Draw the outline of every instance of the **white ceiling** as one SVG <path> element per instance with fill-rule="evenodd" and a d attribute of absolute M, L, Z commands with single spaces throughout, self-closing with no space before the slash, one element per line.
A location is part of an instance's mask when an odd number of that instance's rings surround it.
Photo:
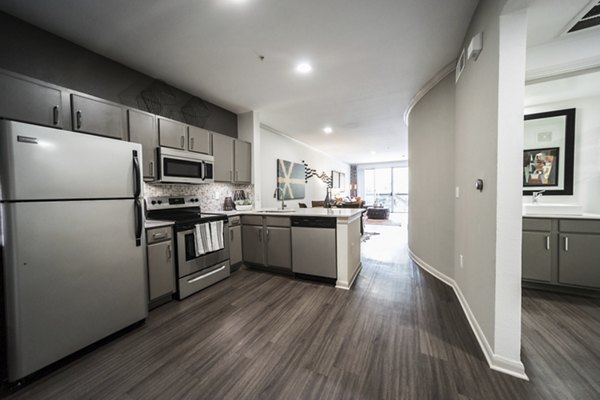
<path fill-rule="evenodd" d="M 581 98 L 597 97 L 600 96 L 600 71 L 597 71 L 589 73 L 561 78 L 527 85 L 525 89 L 525 107 L 539 106 L 559 102 L 568 101 Z"/>
<path fill-rule="evenodd" d="M 404 110 L 412 97 L 435 73 L 455 58 L 478 0 L 287 0 L 53 0 L 0 0 L 0 9 L 101 54 L 238 113 L 253 110 L 259 111 L 263 123 L 347 162 L 358 163 L 398 160 L 407 154 L 407 130 L 402 118 Z M 310 75 L 300 76 L 293 71 L 300 60 L 310 60 L 314 69 Z M 321 129 L 326 125 L 333 126 L 334 133 L 325 136 Z"/>

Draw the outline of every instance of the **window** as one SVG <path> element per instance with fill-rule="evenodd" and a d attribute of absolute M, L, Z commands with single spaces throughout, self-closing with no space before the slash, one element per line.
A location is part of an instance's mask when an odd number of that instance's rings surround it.
<path fill-rule="evenodd" d="M 388 167 L 386 168 L 373 168 L 364 170 L 364 182 L 365 186 L 364 191 L 366 204 L 372 205 L 379 204 L 389 208 L 391 212 L 408 212 L 408 167 Z"/>

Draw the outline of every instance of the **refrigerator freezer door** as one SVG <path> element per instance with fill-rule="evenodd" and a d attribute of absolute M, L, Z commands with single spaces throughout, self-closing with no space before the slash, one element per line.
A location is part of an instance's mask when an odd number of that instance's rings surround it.
<path fill-rule="evenodd" d="M 4 238 L 3 261 L 5 283 L 9 381 L 15 381 L 117 331 L 145 318 L 147 314 L 147 284 L 144 263 L 144 247 L 135 246 L 135 206 L 132 200 L 6 203 L 2 205 Z"/>
<path fill-rule="evenodd" d="M 134 159 L 134 151 L 136 152 L 138 166 L 142 165 L 141 145 L 116 140 L 0 119 L 0 200 L 31 200 L 117 198 L 127 198 L 134 197 L 136 190 L 141 187 L 141 175 Z"/>

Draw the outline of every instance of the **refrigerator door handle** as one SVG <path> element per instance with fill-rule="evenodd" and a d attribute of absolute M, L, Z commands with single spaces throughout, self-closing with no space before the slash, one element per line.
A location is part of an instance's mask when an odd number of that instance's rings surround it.
<path fill-rule="evenodd" d="M 142 230 L 143 217 L 142 214 L 142 207 L 141 202 L 138 198 L 134 200 L 135 210 L 135 229 L 136 247 L 137 247 L 141 246 Z"/>
<path fill-rule="evenodd" d="M 132 150 L 133 154 L 134 176 L 134 197 L 139 197 L 141 193 L 141 182 L 140 184 L 141 177 L 141 173 L 139 161 L 138 154 L 137 150 Z"/>

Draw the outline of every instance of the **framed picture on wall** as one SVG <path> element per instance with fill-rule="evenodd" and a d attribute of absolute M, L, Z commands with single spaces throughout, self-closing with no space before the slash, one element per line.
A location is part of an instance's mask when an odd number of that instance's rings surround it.
<path fill-rule="evenodd" d="M 284 200 L 301 199 L 305 199 L 305 168 L 304 164 L 297 163 L 285 160 L 277 159 L 277 199 L 282 201 L 282 195 Z"/>
<path fill-rule="evenodd" d="M 558 186 L 558 177 L 560 148 L 558 147 L 551 148 L 529 149 L 524 150 L 523 157 L 523 187 L 554 187 Z"/>

